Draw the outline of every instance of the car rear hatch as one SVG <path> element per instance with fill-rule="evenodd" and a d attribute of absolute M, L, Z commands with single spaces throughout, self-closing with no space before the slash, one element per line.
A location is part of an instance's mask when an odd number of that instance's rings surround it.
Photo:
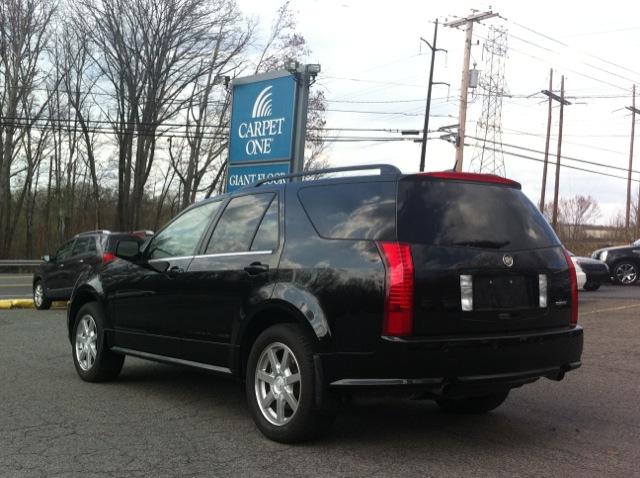
<path fill-rule="evenodd" d="M 494 176 L 454 173 L 433 173 L 406 176 L 399 181 L 397 209 L 398 241 L 410 245 L 414 271 L 413 336 L 490 333 L 570 326 L 572 302 L 569 267 L 563 249 L 556 235 L 536 208 L 521 191 L 518 183 Z"/>

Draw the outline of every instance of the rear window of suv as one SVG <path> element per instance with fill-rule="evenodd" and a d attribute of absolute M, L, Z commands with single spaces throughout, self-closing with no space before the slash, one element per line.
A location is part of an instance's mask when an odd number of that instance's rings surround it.
<path fill-rule="evenodd" d="M 559 240 L 545 219 L 527 197 L 518 189 L 490 184 L 428 179 L 417 177 L 409 177 L 399 181 L 398 204 L 398 235 L 400 241 L 441 246 L 474 247 L 505 250 L 534 249 L 560 245 Z"/>
<path fill-rule="evenodd" d="M 303 206 L 319 235 L 329 239 L 384 240 L 394 240 L 395 232 L 395 182 L 381 181 L 370 181 L 358 183 L 341 183 L 307 187 L 300 189 L 298 194 Z"/>

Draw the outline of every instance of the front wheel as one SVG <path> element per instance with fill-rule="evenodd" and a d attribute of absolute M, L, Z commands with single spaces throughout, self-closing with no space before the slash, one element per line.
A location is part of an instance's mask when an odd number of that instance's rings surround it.
<path fill-rule="evenodd" d="M 41 280 L 39 280 L 34 284 L 33 291 L 33 298 L 34 306 L 39 310 L 46 310 L 51 307 L 52 301 L 46 297 L 43 284 Z"/>
<path fill-rule="evenodd" d="M 114 354 L 107 347 L 104 332 L 104 316 L 101 308 L 97 303 L 93 302 L 82 306 L 76 316 L 72 337 L 72 352 L 74 364 L 77 372 L 82 380 L 92 382 L 98 382 L 111 380 L 117 377 L 123 366 L 125 355 Z"/>
<path fill-rule="evenodd" d="M 315 436 L 322 426 L 320 414 L 314 401 L 316 387 L 322 385 L 315 382 L 313 359 L 313 343 L 300 326 L 293 324 L 279 324 L 266 329 L 254 342 L 248 360 L 245 383 L 247 400 L 256 425 L 265 436 L 275 441 L 286 443 L 300 442 Z"/>
<path fill-rule="evenodd" d="M 457 399 L 439 399 L 435 401 L 444 411 L 461 414 L 481 414 L 489 412 L 495 409 L 505 401 L 509 394 L 509 390 L 482 396 L 476 396 Z"/>
<path fill-rule="evenodd" d="M 639 274 L 638 266 L 634 263 L 626 261 L 623 261 L 616 264 L 613 268 L 614 274 L 613 274 L 615 282 L 622 285 L 632 285 L 638 280 Z"/>

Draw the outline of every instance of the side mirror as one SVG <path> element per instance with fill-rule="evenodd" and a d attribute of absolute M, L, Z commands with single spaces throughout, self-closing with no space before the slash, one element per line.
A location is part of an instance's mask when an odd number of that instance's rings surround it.
<path fill-rule="evenodd" d="M 47 263 L 49 262 L 53 262 L 54 259 L 48 255 L 44 255 L 40 258 L 45 262 Z"/>
<path fill-rule="evenodd" d="M 140 253 L 140 245 L 138 241 L 127 239 L 122 239 L 117 243 L 115 254 L 116 256 L 126 260 L 133 260 L 139 257 Z"/>

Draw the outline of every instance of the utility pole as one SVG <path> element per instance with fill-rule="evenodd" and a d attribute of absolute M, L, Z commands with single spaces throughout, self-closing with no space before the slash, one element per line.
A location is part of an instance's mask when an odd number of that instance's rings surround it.
<path fill-rule="evenodd" d="M 466 26 L 465 46 L 464 50 L 460 96 L 459 119 L 459 124 L 458 133 L 456 141 L 456 159 L 455 170 L 459 172 L 462 171 L 463 163 L 463 156 L 465 135 L 468 94 L 468 90 L 470 77 L 469 69 L 471 52 L 471 47 L 474 23 L 499 15 L 488 10 L 488 12 L 476 13 L 470 16 L 452 21 L 444 25 L 453 28 L 458 28 L 462 26 Z"/>
<path fill-rule="evenodd" d="M 625 228 L 628 232 L 630 226 L 631 192 L 632 169 L 634 149 L 635 127 L 635 115 L 640 112 L 636 107 L 635 99 L 636 95 L 636 86 L 634 83 L 632 90 L 632 106 L 626 108 L 631 111 L 631 135 L 630 142 L 629 165 L 627 183 L 626 213 L 625 218 Z"/>
<path fill-rule="evenodd" d="M 563 117 L 564 107 L 567 102 L 564 98 L 564 74 L 561 77 L 561 92 L 559 100 L 560 102 L 559 125 L 557 148 L 557 156 L 555 176 L 554 201 L 553 203 L 552 226 L 557 231 L 558 208 L 559 194 L 560 166 L 562 141 L 563 121 Z"/>
<path fill-rule="evenodd" d="M 552 105 L 553 99 L 550 94 L 548 97 L 548 117 L 546 138 L 543 171 L 540 202 L 539 208 L 541 213 L 544 213 L 545 203 L 545 198 L 547 178 L 548 161 L 550 141 L 550 137 L 552 120 Z M 549 86 L 549 92 L 553 91 L 553 68 L 550 69 Z"/>
<path fill-rule="evenodd" d="M 432 45 L 428 41 L 421 37 L 421 41 L 427 44 L 431 51 L 430 69 L 425 114 L 423 132 L 421 153 L 420 166 L 419 171 L 424 171 L 425 166 L 426 148 L 431 104 L 432 86 L 435 84 L 442 84 L 441 82 L 435 83 L 433 81 L 433 77 L 435 56 L 438 51 L 446 51 L 446 50 L 437 48 L 438 18 L 435 22 L 433 41 Z"/>

